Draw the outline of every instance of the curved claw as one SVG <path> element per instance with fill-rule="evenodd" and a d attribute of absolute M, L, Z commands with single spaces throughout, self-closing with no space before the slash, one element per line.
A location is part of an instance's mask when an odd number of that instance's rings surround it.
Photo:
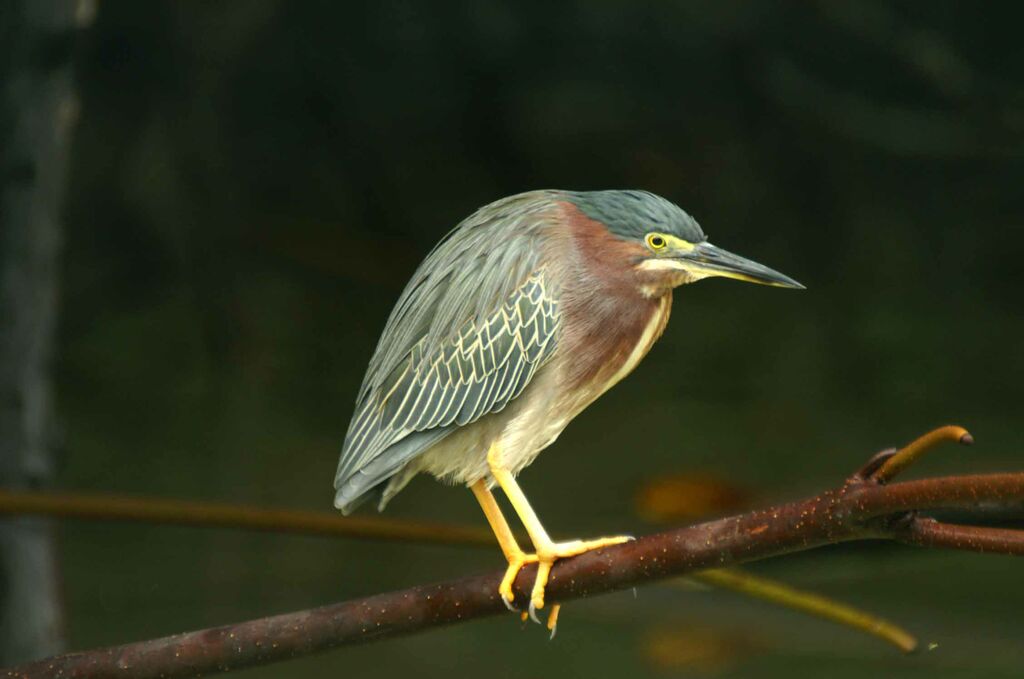
<path fill-rule="evenodd" d="M 528 611 L 529 617 L 534 623 L 540 624 L 540 621 L 536 613 L 536 608 L 535 603 L 531 598 Z"/>

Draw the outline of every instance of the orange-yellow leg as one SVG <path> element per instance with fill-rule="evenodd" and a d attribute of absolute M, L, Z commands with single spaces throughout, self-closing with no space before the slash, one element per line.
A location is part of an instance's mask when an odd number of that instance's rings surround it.
<path fill-rule="evenodd" d="M 553 563 L 559 559 L 578 555 L 591 550 L 622 543 L 631 540 L 631 536 L 618 536 L 585 541 L 577 540 L 562 542 L 554 542 L 547 533 L 512 474 L 501 466 L 500 451 L 495 444 L 488 453 L 488 461 L 493 477 L 506 495 L 527 531 L 536 550 L 535 558 L 538 564 L 538 571 L 531 595 L 530 614 L 537 621 L 535 611 L 543 608 L 545 589 Z M 547 627 L 554 632 L 559 610 L 557 604 L 552 607 Z"/>
<path fill-rule="evenodd" d="M 470 486 L 484 513 L 508 563 L 506 573 L 499 587 L 499 593 L 506 606 L 512 611 L 516 610 L 512 604 L 513 596 L 512 587 L 516 576 L 523 565 L 537 561 L 536 555 L 523 553 L 495 498 L 488 488 L 485 480 L 481 479 Z"/>

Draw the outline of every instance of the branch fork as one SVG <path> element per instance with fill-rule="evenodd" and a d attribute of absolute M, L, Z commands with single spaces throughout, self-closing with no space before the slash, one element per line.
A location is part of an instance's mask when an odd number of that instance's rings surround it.
<path fill-rule="evenodd" d="M 923 436 L 900 450 L 880 452 L 840 487 L 806 499 L 652 535 L 556 562 L 546 592 L 551 601 L 558 602 L 641 585 L 661 579 L 807 550 L 826 544 L 866 539 L 887 539 L 913 545 L 1017 555 L 1024 554 L 1024 531 L 942 523 L 920 514 L 929 510 L 958 508 L 972 510 L 986 503 L 1011 508 L 1024 501 L 1024 472 L 932 478 L 894 483 L 894 478 L 942 441 L 970 444 L 974 439 L 961 427 L 943 427 Z M 507 611 L 497 592 L 503 571 L 386 593 L 317 608 L 125 645 L 58 656 L 7 670 L 6 677 L 24 679 L 47 677 L 189 677 L 269 663 L 342 646 L 386 639 Z M 528 597 L 536 565 L 524 566 L 514 584 L 517 597 Z"/>

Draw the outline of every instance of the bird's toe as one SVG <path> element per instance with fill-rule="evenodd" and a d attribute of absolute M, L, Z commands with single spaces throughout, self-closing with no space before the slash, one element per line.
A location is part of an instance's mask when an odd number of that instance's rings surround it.
<path fill-rule="evenodd" d="M 513 588 L 516 577 L 524 565 L 536 562 L 538 557 L 534 554 L 519 553 L 510 557 L 508 561 L 508 566 L 502 581 L 499 586 L 499 595 L 506 607 L 513 612 L 517 611 L 514 605 L 514 593 Z"/>
<path fill-rule="evenodd" d="M 559 613 L 561 608 L 560 604 L 552 604 L 547 623 L 547 628 L 550 632 L 549 640 L 553 640 L 556 634 Z"/>
<path fill-rule="evenodd" d="M 531 618 L 540 625 L 540 621 L 536 615 L 536 611 L 542 609 L 545 604 L 545 590 L 548 582 L 551 569 L 556 559 L 540 557 L 538 563 L 537 574 L 531 594 L 530 607 Z"/>

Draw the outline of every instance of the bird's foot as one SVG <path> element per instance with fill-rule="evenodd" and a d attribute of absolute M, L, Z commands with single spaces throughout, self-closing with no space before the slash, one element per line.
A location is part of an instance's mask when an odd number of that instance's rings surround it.
<path fill-rule="evenodd" d="M 616 536 L 591 540 L 575 540 L 538 546 L 535 558 L 538 564 L 537 574 L 531 595 L 529 610 L 529 615 L 535 622 L 540 623 L 535 612 L 544 607 L 545 590 L 553 564 L 559 559 L 580 555 L 586 552 L 634 540 L 632 536 Z M 559 609 L 556 603 L 552 607 L 547 626 L 554 637 Z"/>
<path fill-rule="evenodd" d="M 512 554 L 508 559 L 508 567 L 499 588 L 499 594 L 505 606 L 515 613 L 513 585 L 520 570 L 527 564 L 538 563 L 538 570 L 532 591 L 528 612 L 523 614 L 523 620 L 530 619 L 541 624 L 536 612 L 545 606 L 544 595 L 552 566 L 558 559 L 576 556 L 589 551 L 623 543 L 635 539 L 631 536 L 616 536 L 591 540 L 576 540 L 544 545 L 534 555 L 519 551 Z M 560 604 L 552 604 L 546 625 L 551 637 L 555 636 L 560 609 Z"/>

